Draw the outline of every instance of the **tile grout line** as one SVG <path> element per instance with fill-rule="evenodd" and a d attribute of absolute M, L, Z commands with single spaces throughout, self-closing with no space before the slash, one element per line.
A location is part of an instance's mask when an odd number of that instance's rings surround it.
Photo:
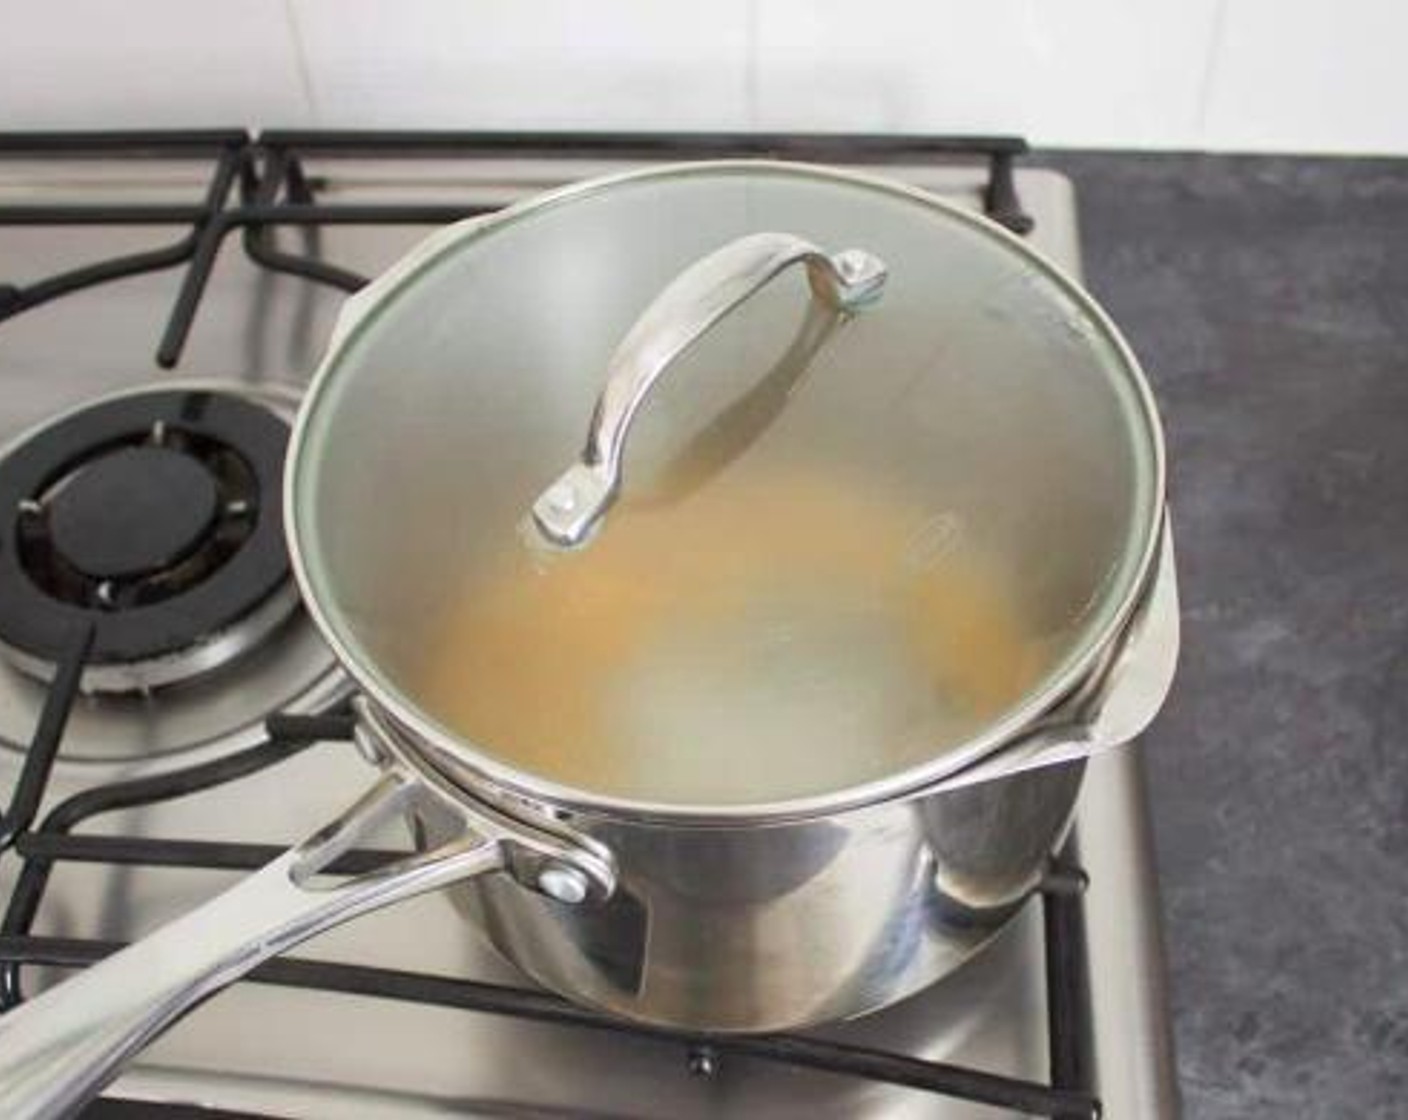
<path fill-rule="evenodd" d="M 1221 53 L 1227 21 L 1227 13 L 1230 0 L 1218 0 L 1213 13 L 1208 44 L 1208 53 L 1200 76 L 1194 125 L 1198 146 L 1207 147 L 1208 118 L 1213 86 L 1218 68 L 1217 64 Z"/>
<path fill-rule="evenodd" d="M 744 90 L 745 108 L 747 127 L 751 129 L 760 128 L 758 100 L 759 74 L 759 42 L 760 0 L 747 0 L 745 30 L 745 57 Z"/>
<path fill-rule="evenodd" d="M 313 82 L 300 22 L 294 9 L 296 0 L 284 0 L 285 17 L 294 49 L 299 80 L 311 118 L 308 124 L 316 126 L 322 124 L 320 109 Z"/>

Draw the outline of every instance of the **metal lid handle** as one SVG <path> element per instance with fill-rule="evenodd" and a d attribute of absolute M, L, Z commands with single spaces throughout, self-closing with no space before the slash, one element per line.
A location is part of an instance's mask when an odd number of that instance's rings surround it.
<path fill-rule="evenodd" d="M 566 470 L 533 504 L 532 517 L 540 532 L 555 545 L 569 547 L 581 544 L 614 500 L 621 484 L 621 465 L 625 441 L 634 418 L 654 384 L 677 357 L 721 319 L 794 264 L 805 264 L 814 297 L 846 313 L 858 310 L 880 297 L 887 275 L 886 265 L 873 255 L 856 248 L 829 255 L 810 242 L 790 234 L 771 232 L 743 236 L 692 264 L 658 295 L 628 332 L 610 360 L 606 383 L 593 413 L 582 458 Z"/>

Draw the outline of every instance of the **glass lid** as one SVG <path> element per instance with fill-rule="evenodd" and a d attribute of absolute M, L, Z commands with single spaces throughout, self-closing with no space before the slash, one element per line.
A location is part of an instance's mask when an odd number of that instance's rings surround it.
<path fill-rule="evenodd" d="M 452 749 L 472 768 L 531 793 L 577 804 L 632 805 L 667 813 L 792 811 L 912 787 L 986 753 L 1079 682 L 1129 614 L 1152 556 L 1162 504 L 1162 451 L 1152 402 L 1132 356 L 1091 300 L 1020 242 L 988 222 L 908 188 L 812 167 L 751 162 L 685 165 L 585 184 L 446 233 L 377 286 L 335 343 L 306 400 L 291 459 L 288 502 L 296 562 L 311 610 L 356 677 L 408 727 Z"/>

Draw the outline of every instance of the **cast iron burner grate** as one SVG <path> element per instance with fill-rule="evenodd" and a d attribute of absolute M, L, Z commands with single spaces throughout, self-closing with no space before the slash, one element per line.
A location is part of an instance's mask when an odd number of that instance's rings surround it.
<path fill-rule="evenodd" d="M 48 678 L 74 623 L 88 616 L 102 618 L 89 652 L 85 688 L 121 691 L 167 683 L 204 672 L 236 656 L 290 613 L 296 604 L 284 540 L 280 493 L 288 425 L 269 409 L 232 395 L 207 391 L 155 389 L 108 399 L 64 416 L 21 441 L 0 462 L 0 563 L 0 647 L 23 669 Z M 270 609 L 269 599 L 287 588 Z"/>
<path fill-rule="evenodd" d="M 138 224 L 179 226 L 187 231 L 166 247 L 99 262 L 22 286 L 0 284 L 0 320 L 72 291 L 141 272 L 188 265 L 156 356 L 168 368 L 177 361 L 224 236 L 240 228 L 248 256 L 265 267 L 355 292 L 366 278 L 315 257 L 290 254 L 275 246 L 271 234 L 279 226 L 440 224 L 494 208 L 453 201 L 436 204 L 326 204 L 315 201 L 318 184 L 304 173 L 304 157 L 672 159 L 766 156 L 827 162 L 986 161 L 989 177 L 983 200 L 988 214 L 1020 233 L 1032 228 L 1013 186 L 1013 160 L 1027 149 L 1018 138 L 743 135 L 656 135 L 268 132 L 255 139 L 238 130 L 182 133 L 0 134 L 0 156 L 197 157 L 212 161 L 206 198 L 196 205 L 0 205 L 0 225 Z M 700 1037 L 642 1027 L 582 1009 L 538 991 L 441 976 L 295 958 L 274 960 L 255 969 L 248 981 L 425 1004 L 678 1042 L 687 1070 L 708 1077 L 732 1054 L 886 1082 L 1035 1116 L 1098 1118 L 1101 1106 L 1094 1096 L 1082 871 L 1063 858 L 1053 862 L 1040 890 L 1044 917 L 1050 1084 L 799 1035 Z M 71 608 L 46 637 L 54 677 L 0 829 L 0 853 L 11 852 L 21 861 L 20 877 L 0 923 L 0 1010 L 22 1003 L 24 966 L 85 967 L 121 947 L 112 941 L 32 935 L 53 867 L 65 862 L 253 871 L 280 853 L 268 845 L 73 833 L 78 826 L 110 812 L 200 794 L 285 762 L 317 741 L 350 735 L 346 713 L 271 718 L 268 738 L 257 746 L 151 777 L 97 785 L 58 803 L 39 822 L 38 812 L 84 673 L 109 647 L 115 612 L 58 598 Z M 85 581 L 63 592 L 81 598 L 98 594 L 91 582 L 151 559 L 73 542 L 64 518 L 81 518 L 92 495 L 70 495 L 77 509 L 50 511 L 49 549 L 69 549 Z M 168 565 L 209 532 L 209 490 L 189 478 L 174 483 L 187 489 L 192 506 L 159 527 L 153 546 Z M 363 850 L 347 853 L 331 871 L 361 873 L 402 853 Z M 122 1102 L 98 1101 L 86 1115 L 126 1116 Z M 191 1116 L 191 1109 L 143 1104 L 142 1115 Z M 118 467 L 137 472 L 179 470 L 150 460 Z M 147 432 L 126 447 L 170 446 L 152 434 Z"/>
<path fill-rule="evenodd" d="M 134 275 L 187 265 L 155 357 L 159 366 L 170 369 L 178 363 L 203 292 L 227 236 L 239 229 L 247 255 L 261 266 L 355 293 L 369 278 L 310 254 L 291 253 L 275 245 L 273 232 L 282 227 L 313 228 L 330 225 L 441 225 L 501 208 L 462 201 L 402 203 L 326 203 L 315 198 L 322 183 L 305 173 L 307 159 L 375 158 L 480 160 L 525 159 L 670 161 L 730 158 L 770 158 L 808 162 L 862 164 L 982 162 L 988 167 L 982 207 L 988 216 L 1020 235 L 1034 228 L 1015 188 L 1014 161 L 1029 150 L 1024 139 L 1005 136 L 965 136 L 737 133 L 647 133 L 264 131 L 256 137 L 237 130 L 90 133 L 0 133 L 0 160 L 46 158 L 199 159 L 211 163 L 206 189 L 199 203 L 0 204 L 0 226 L 138 225 L 184 230 L 175 242 L 153 249 L 103 260 L 24 284 L 0 282 L 0 321 L 77 290 Z"/>

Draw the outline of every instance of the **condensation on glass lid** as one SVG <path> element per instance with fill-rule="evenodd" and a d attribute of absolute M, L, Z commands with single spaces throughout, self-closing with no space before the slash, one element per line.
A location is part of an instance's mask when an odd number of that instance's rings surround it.
<path fill-rule="evenodd" d="M 948 745 L 971 738 L 1018 701 L 1049 666 L 1051 642 L 1025 626 L 1017 588 L 998 560 L 963 542 L 955 519 L 849 487 L 820 473 L 796 472 L 712 487 L 682 506 L 644 509 L 623 500 L 588 547 L 544 562 L 525 548 L 509 551 L 467 575 L 418 663 L 399 674 L 421 708 L 446 728 L 518 769 L 561 784 L 609 796 L 684 805 L 759 803 L 835 791 L 910 767 Z"/>

